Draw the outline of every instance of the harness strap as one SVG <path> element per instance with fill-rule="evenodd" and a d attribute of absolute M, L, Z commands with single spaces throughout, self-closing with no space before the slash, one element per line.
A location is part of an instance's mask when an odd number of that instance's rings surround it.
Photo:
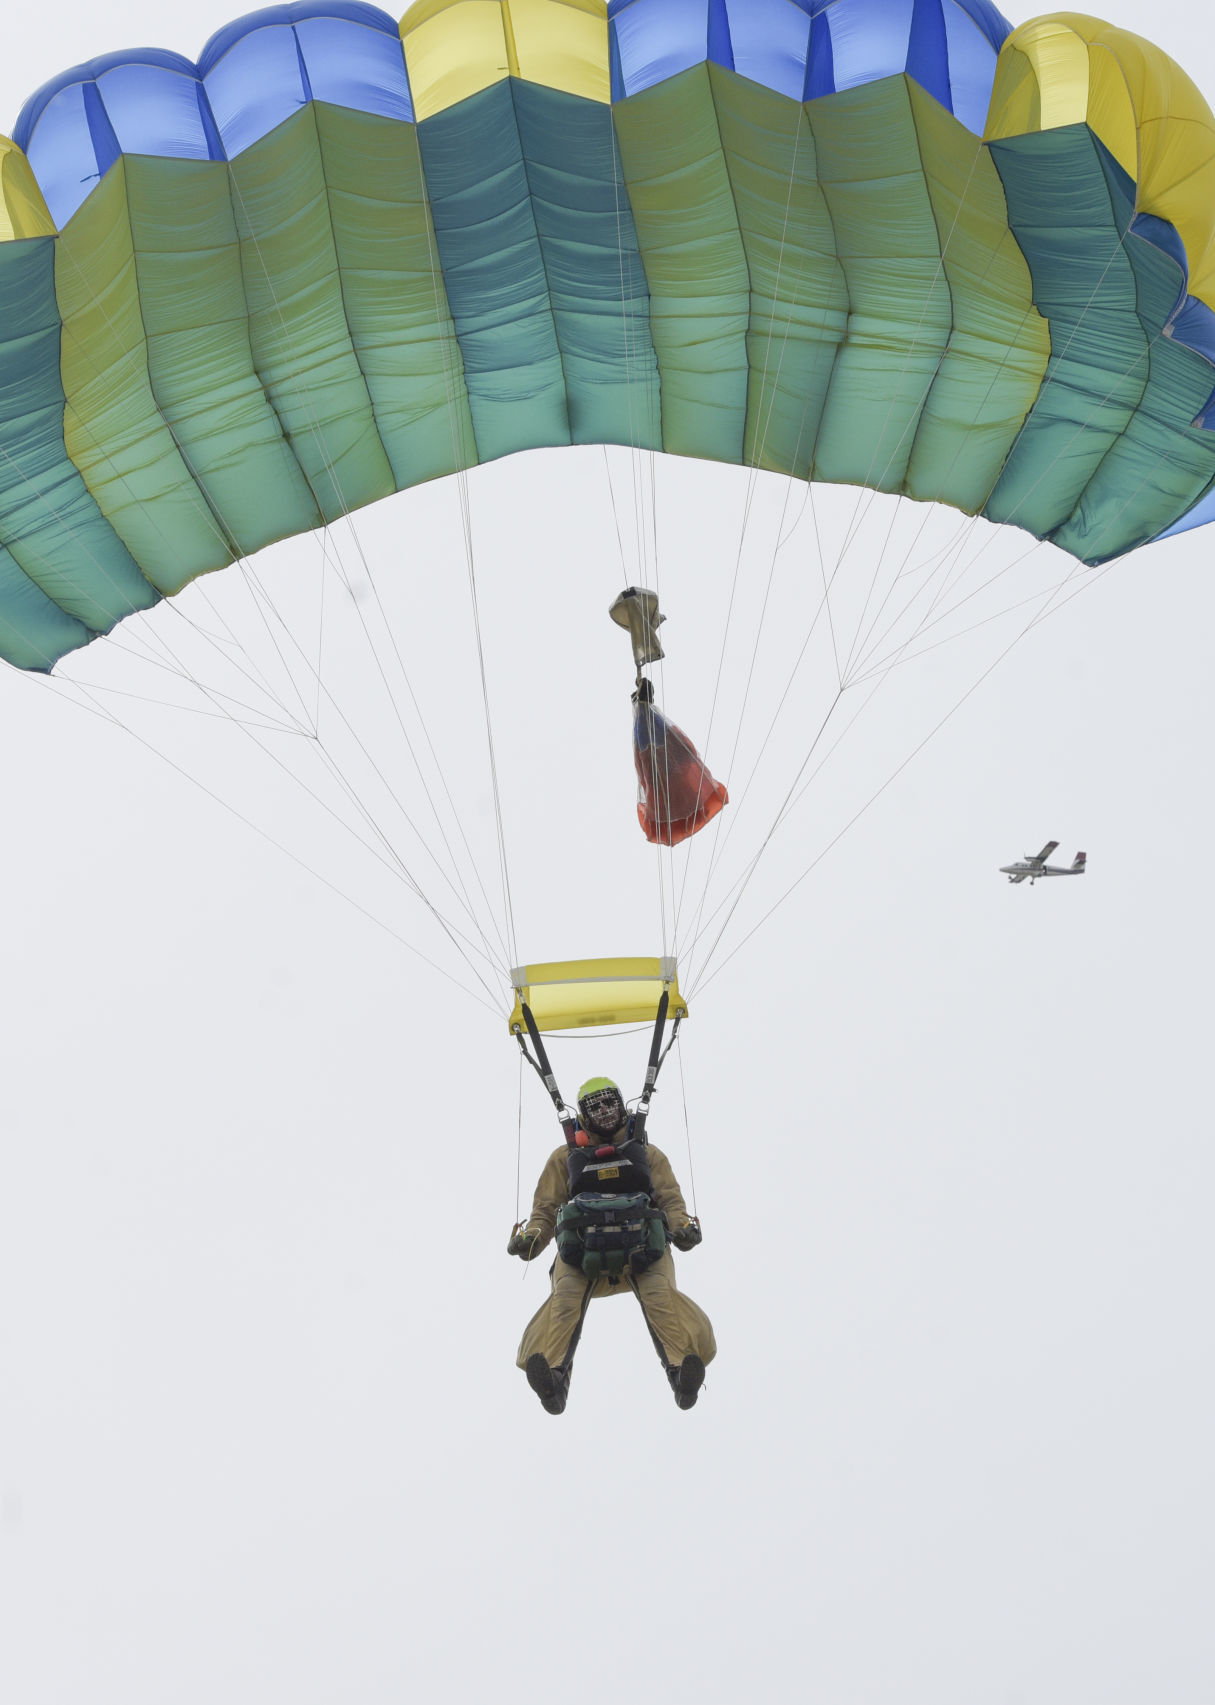
<path fill-rule="evenodd" d="M 566 1105 L 556 1083 L 541 1036 L 530 1007 L 526 1002 L 521 1002 L 523 1020 L 536 1051 L 536 1059 L 529 1051 L 521 1031 L 516 1028 L 514 1032 L 524 1057 L 537 1073 L 551 1097 L 568 1146 L 573 1146 L 576 1127 L 576 1122 Z"/>
<path fill-rule="evenodd" d="M 661 1052 L 663 1032 L 670 1001 L 669 987 L 664 987 L 659 1000 L 642 1095 L 632 1121 L 630 1134 L 637 1140 L 643 1143 L 647 1142 L 646 1127 L 650 1100 L 654 1092 L 658 1074 L 666 1054 Z M 672 1043 L 680 1020 L 677 1016 L 672 1031 Z"/>

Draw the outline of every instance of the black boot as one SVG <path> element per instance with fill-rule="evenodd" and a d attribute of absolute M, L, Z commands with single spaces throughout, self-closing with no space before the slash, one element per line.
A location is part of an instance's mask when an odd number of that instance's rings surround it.
<path fill-rule="evenodd" d="M 682 1410 L 687 1410 L 695 1405 L 705 1378 L 705 1364 L 699 1356 L 692 1354 L 685 1357 L 679 1366 L 668 1369 L 668 1377 L 672 1387 L 677 1406 Z"/>
<path fill-rule="evenodd" d="M 544 1409 L 548 1414 L 559 1415 L 565 1410 L 568 1386 L 568 1370 L 553 1369 L 542 1354 L 536 1353 L 529 1357 L 525 1367 L 525 1375 L 529 1385 L 539 1398 Z M 700 1375 L 703 1380 L 703 1367 Z"/>

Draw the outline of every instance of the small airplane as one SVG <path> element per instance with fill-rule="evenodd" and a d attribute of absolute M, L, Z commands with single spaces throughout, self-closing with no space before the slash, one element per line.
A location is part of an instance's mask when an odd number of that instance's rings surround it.
<path fill-rule="evenodd" d="M 1020 883 L 1028 879 L 1032 885 L 1039 877 L 1083 875 L 1086 868 L 1086 852 L 1078 851 L 1071 866 L 1050 865 L 1046 862 L 1059 845 L 1058 841 L 1049 841 L 1036 856 L 1027 855 L 1023 861 L 1004 867 L 1000 867 L 1001 873 L 1006 874 L 1011 883 Z"/>

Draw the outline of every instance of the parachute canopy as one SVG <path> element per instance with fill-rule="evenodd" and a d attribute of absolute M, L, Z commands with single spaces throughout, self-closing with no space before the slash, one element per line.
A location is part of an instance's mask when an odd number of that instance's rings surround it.
<path fill-rule="evenodd" d="M 360 0 L 305 0 L 253 13 L 214 35 L 196 62 L 160 49 L 115 53 L 64 72 L 26 103 L 0 166 L 0 656 L 38 671 L 209 570 L 416 483 L 523 449 L 602 441 L 887 490 L 1013 523 L 1093 564 L 1212 515 L 1215 474 L 1215 120 L 1194 85 L 1166 55 L 1130 33 L 1069 12 L 1013 28 L 987 0 L 421 0 L 399 22 Z"/>
<path fill-rule="evenodd" d="M 511 974 L 516 998 L 509 1022 L 512 1035 L 522 1032 L 524 1025 L 523 1005 L 527 1003 L 540 1031 L 610 1026 L 655 1020 L 664 988 L 669 992 L 668 1018 L 687 1017 L 687 1004 L 679 990 L 675 957 L 628 957 L 533 964 L 514 969 Z"/>

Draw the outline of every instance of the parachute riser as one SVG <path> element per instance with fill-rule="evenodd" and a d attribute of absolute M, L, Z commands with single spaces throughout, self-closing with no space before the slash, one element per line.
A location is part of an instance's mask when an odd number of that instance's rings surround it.
<path fill-rule="evenodd" d="M 673 1023 L 671 1035 L 665 1050 L 662 1046 L 664 1028 L 670 1001 L 669 988 L 664 988 L 659 1000 L 642 1094 L 631 1122 L 630 1133 L 633 1139 L 644 1144 L 648 1141 L 646 1127 L 650 1101 L 655 1090 L 658 1076 L 667 1054 L 674 1043 L 683 1014 L 678 1014 Z"/>
<path fill-rule="evenodd" d="M 535 1049 L 536 1058 L 529 1051 L 521 1030 L 516 1026 L 513 1031 L 524 1057 L 540 1078 L 554 1105 L 567 1145 L 573 1146 L 576 1129 L 576 1120 L 564 1100 L 557 1085 L 540 1033 L 529 1005 L 523 1001 L 521 1009 L 524 1022 Z"/>

